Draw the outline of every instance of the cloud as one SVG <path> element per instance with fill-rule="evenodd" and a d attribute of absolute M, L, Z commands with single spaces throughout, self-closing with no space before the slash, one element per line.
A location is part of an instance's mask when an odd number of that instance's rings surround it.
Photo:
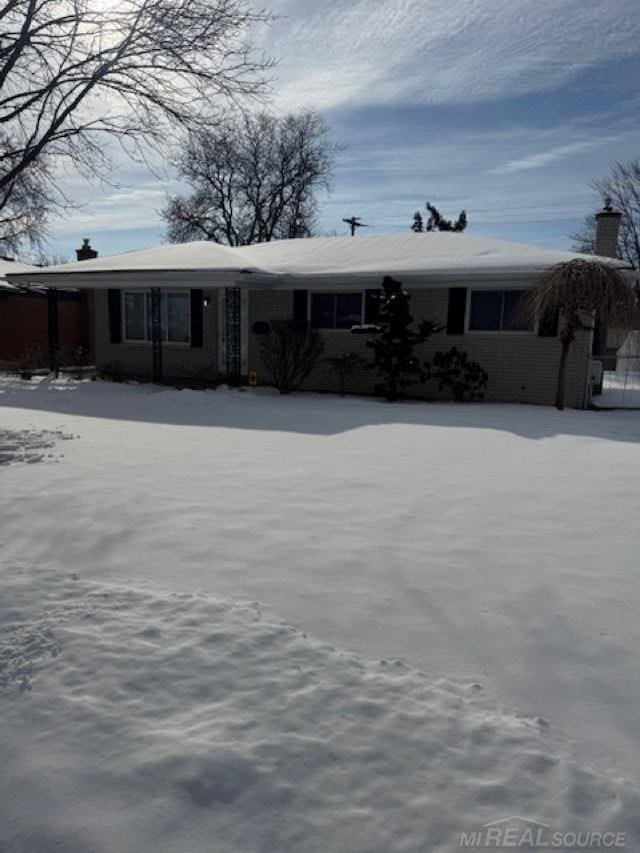
<path fill-rule="evenodd" d="M 275 71 L 275 107 L 316 106 L 326 112 L 336 140 L 348 146 L 338 155 L 332 196 L 321 199 L 320 230 L 342 230 L 342 216 L 360 214 L 376 233 L 407 230 L 413 211 L 430 198 L 450 217 L 467 207 L 471 232 L 567 247 L 567 236 L 599 201 L 592 198 L 589 181 L 606 173 L 613 161 L 637 156 L 640 143 L 637 84 L 640 50 L 640 20 L 634 0 L 453 0 L 265 0 L 284 16 L 273 23 L 260 47 L 282 59 Z M 143 165 L 118 158 L 117 178 L 129 188 L 91 187 L 77 180 L 71 194 L 87 206 L 56 225 L 57 250 L 68 254 L 82 236 L 91 236 L 102 251 L 119 251 L 162 241 L 163 227 L 158 215 L 167 191 L 181 191 L 169 172 L 155 179 Z"/>
<path fill-rule="evenodd" d="M 640 133 L 635 116 L 597 113 L 558 125 L 543 127 L 507 120 L 506 126 L 490 127 L 483 121 L 480 127 L 469 121 L 459 128 L 456 109 L 455 127 L 429 119 L 427 133 L 415 120 L 415 111 L 391 106 L 368 111 L 366 120 L 360 122 L 357 109 L 348 118 L 353 131 L 350 147 L 342 153 L 336 165 L 334 191 L 322 207 L 322 229 L 341 231 L 341 217 L 358 213 L 376 234 L 407 230 L 414 210 L 423 209 L 426 199 L 434 203 L 449 217 L 456 216 L 461 209 L 467 209 L 472 233 L 568 248 L 568 235 L 577 230 L 585 214 L 597 210 L 602 201 L 593 196 L 589 181 L 606 173 L 614 159 L 626 160 L 639 151 Z M 370 133 L 372 113 L 378 117 L 376 133 Z"/>
<path fill-rule="evenodd" d="M 493 174 L 511 174 L 540 168 L 564 159 L 569 156 L 582 153 L 607 145 L 615 139 L 611 137 L 602 137 L 597 139 L 574 142 L 558 146 L 549 150 L 532 154 L 505 162 L 488 170 Z"/>
<path fill-rule="evenodd" d="M 605 61 L 638 55 L 640 40 L 637 0 L 618 0 L 614 3 L 589 0 L 466 0 L 447 3 L 433 0 L 274 0 L 274 9 L 283 15 L 270 29 L 263 46 L 281 58 L 274 92 L 280 105 L 290 107 L 311 103 L 324 109 L 343 104 L 417 104 L 470 103 L 550 90 L 570 81 L 586 69 Z"/>
<path fill-rule="evenodd" d="M 138 228 L 159 226 L 159 211 L 164 205 L 166 198 L 166 187 L 162 184 L 148 182 L 148 175 L 146 175 L 147 182 L 141 183 L 136 186 L 107 193 L 92 200 L 88 206 L 72 212 L 65 219 L 65 229 L 82 233 L 89 228 L 93 230 L 115 230 L 123 227 L 125 223 L 133 224 Z"/>

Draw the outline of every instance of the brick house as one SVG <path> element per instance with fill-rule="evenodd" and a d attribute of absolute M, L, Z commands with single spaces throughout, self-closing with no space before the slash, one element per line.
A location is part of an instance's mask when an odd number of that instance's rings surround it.
<path fill-rule="evenodd" d="M 553 404 L 560 347 L 556 323 L 540 318 L 526 326 L 512 316 L 518 299 L 551 265 L 580 256 L 573 253 L 461 234 L 435 232 L 426 234 L 295 239 L 235 248 L 200 241 L 154 248 L 11 276 L 10 281 L 91 290 L 95 296 L 95 353 L 97 367 L 120 376 L 186 384 L 255 373 L 259 384 L 270 384 L 270 377 L 259 355 L 269 320 L 291 318 L 319 328 L 325 341 L 325 358 L 353 351 L 369 356 L 365 334 L 352 334 L 352 329 L 375 322 L 375 294 L 385 274 L 395 277 L 410 295 L 413 318 L 437 320 L 445 328 L 422 347 L 421 358 L 455 345 L 490 374 L 485 400 Z M 586 406 L 593 332 L 581 331 L 573 347 L 567 372 L 566 404 L 580 408 Z M 338 391 L 338 380 L 323 360 L 305 382 L 308 390 Z M 361 371 L 350 378 L 349 392 L 370 393 L 376 380 L 372 371 Z M 420 396 L 437 396 L 431 387 L 417 390 Z M 625 270 L 625 264 L 613 258 L 600 258 Z M 159 320 L 154 336 L 151 319 L 154 309 Z"/>
<path fill-rule="evenodd" d="M 32 366 L 45 367 L 48 363 L 51 314 L 50 299 L 46 288 L 9 284 L 6 275 L 15 273 L 37 275 L 41 268 L 31 266 L 6 258 L 0 258 L 0 363 L 15 363 L 27 360 Z M 92 292 L 63 287 L 58 289 L 56 296 L 59 345 L 61 364 L 71 364 L 78 361 L 87 364 L 94 363 L 94 300 Z M 84 246 L 77 251 L 78 260 L 98 257 L 86 240 Z"/>

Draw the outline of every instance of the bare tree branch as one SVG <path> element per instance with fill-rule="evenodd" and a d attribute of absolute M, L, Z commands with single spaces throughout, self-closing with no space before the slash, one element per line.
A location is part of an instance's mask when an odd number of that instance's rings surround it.
<path fill-rule="evenodd" d="M 0 215 L 11 220 L 18 210 L 15 205 L 33 201 L 37 186 L 45 187 L 54 167 L 64 161 L 86 173 L 100 173 L 109 163 L 104 144 L 109 137 L 142 149 L 148 146 L 163 150 L 178 128 L 189 133 L 204 127 L 231 102 L 235 104 L 264 92 L 270 61 L 255 55 L 247 38 L 255 25 L 271 20 L 268 12 L 251 10 L 247 0 L 122 0 L 111 8 L 83 0 L 9 0 L 0 9 Z M 43 224 L 46 209 L 65 204 L 51 187 L 31 215 L 33 236 Z"/>
<path fill-rule="evenodd" d="M 327 125 L 322 117 L 313 110 L 279 117 L 263 112 L 254 115 L 245 114 L 223 123 L 214 130 L 199 131 L 191 134 L 177 163 L 179 173 L 193 188 L 192 195 L 171 197 L 162 215 L 168 225 L 168 238 L 176 242 L 199 238 L 232 245 L 243 245 L 283 238 L 308 236 L 313 232 L 317 189 L 329 187 L 332 156 L 337 147 L 329 142 Z"/>
<path fill-rule="evenodd" d="M 622 213 L 618 250 L 619 257 L 632 265 L 636 270 L 640 270 L 640 157 L 625 163 L 616 162 L 607 177 L 592 182 L 592 187 L 600 199 L 610 196 L 614 207 Z M 582 228 L 570 236 L 576 250 L 588 253 L 595 253 L 596 218 L 592 215 L 585 218 Z"/>

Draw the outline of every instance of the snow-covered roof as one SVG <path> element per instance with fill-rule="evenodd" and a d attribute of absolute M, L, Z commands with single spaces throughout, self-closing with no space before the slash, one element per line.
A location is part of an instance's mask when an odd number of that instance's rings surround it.
<path fill-rule="evenodd" d="M 579 257 L 590 259 L 595 257 L 576 253 L 464 234 L 437 232 L 426 234 L 403 234 L 349 237 L 326 237 L 284 240 L 241 247 L 229 247 L 205 241 L 166 245 L 37 270 L 37 275 L 23 274 L 11 280 L 60 285 L 60 278 L 65 277 L 65 286 L 106 287 L 113 281 L 191 287 L 195 282 L 209 286 L 226 285 L 251 281 L 269 286 L 294 286 L 295 282 L 305 283 L 335 281 L 372 280 L 388 274 L 403 279 L 435 279 L 450 276 L 478 276 L 539 273 L 557 263 Z M 624 267 L 625 263 L 609 258 L 599 258 L 603 261 Z"/>
<path fill-rule="evenodd" d="M 209 270 L 224 272 L 234 272 L 250 271 L 251 261 L 242 257 L 242 250 L 206 241 L 195 241 L 185 243 L 171 244 L 131 251 L 111 256 L 98 257 L 94 259 L 56 265 L 38 270 L 39 274 L 55 275 L 103 273 L 129 271 Z"/>
<path fill-rule="evenodd" d="M 16 287 L 8 282 L 6 278 L 6 273 L 26 273 L 35 272 L 37 268 L 20 262 L 0 257 L 0 291 L 17 291 Z"/>
<path fill-rule="evenodd" d="M 540 272 L 557 263 L 577 257 L 594 257 L 531 245 L 457 233 L 435 232 L 424 234 L 415 233 L 373 236 L 343 237 L 326 237 L 279 241 L 242 247 L 243 256 L 250 259 L 258 266 L 293 276 L 356 275 L 377 274 L 423 276 L 427 277 L 454 274 L 522 272 Z M 600 259 L 612 263 L 609 257 Z"/>

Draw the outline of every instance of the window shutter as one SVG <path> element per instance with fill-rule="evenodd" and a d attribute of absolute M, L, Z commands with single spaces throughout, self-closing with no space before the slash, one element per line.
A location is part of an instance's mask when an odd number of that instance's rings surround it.
<path fill-rule="evenodd" d="M 121 319 L 121 297 L 119 289 L 108 289 L 108 307 L 109 321 L 110 339 L 111 343 L 117 344 L 121 343 L 122 338 Z"/>
<path fill-rule="evenodd" d="M 369 289 L 365 291 L 365 310 L 364 323 L 374 325 L 379 322 L 380 310 L 380 297 L 381 291 L 378 289 Z"/>
<path fill-rule="evenodd" d="M 448 301 L 447 334 L 454 334 L 459 335 L 464 334 L 467 296 L 467 288 L 461 287 L 449 288 Z"/>
<path fill-rule="evenodd" d="M 302 327 L 306 327 L 307 323 L 307 290 L 293 290 L 293 323 L 297 326 Z"/>
<path fill-rule="evenodd" d="M 559 320 L 559 309 L 549 309 L 541 313 L 539 319 L 538 332 L 538 336 L 543 337 L 556 337 L 558 332 Z"/>
<path fill-rule="evenodd" d="M 191 335 L 191 348 L 199 348 L 203 346 L 203 291 L 200 289 L 191 289 L 190 294 Z"/>

